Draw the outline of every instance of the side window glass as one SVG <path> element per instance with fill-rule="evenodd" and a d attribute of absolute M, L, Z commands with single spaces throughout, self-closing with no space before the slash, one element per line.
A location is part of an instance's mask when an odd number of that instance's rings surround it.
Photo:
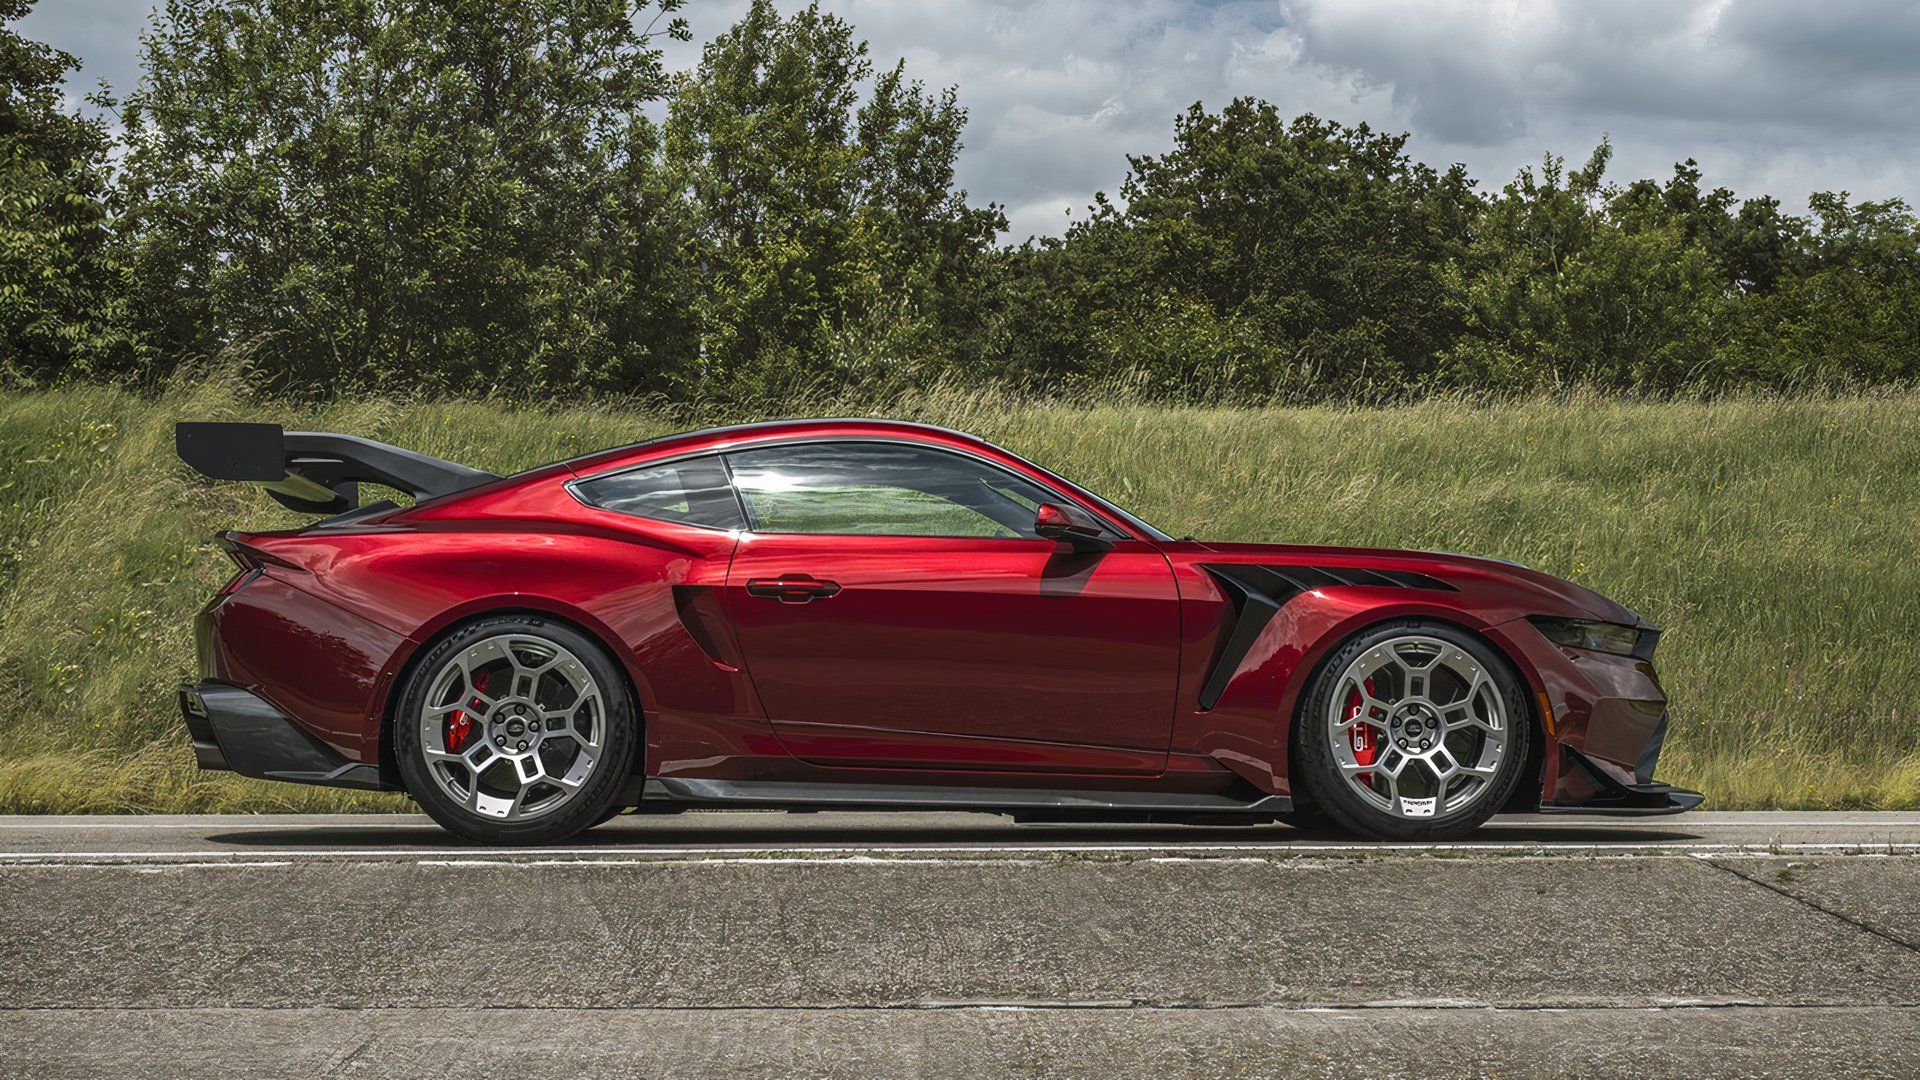
<path fill-rule="evenodd" d="M 574 488 L 584 500 L 596 507 L 643 517 L 721 529 L 739 529 L 744 527 L 739 507 L 721 461 L 714 455 L 607 475 L 579 483 Z"/>
<path fill-rule="evenodd" d="M 1033 538 L 1036 507 L 1057 497 L 1013 473 L 957 454 L 901 444 L 848 442 L 794 444 L 728 454 L 728 463 L 754 531 L 777 533 L 967 537 Z"/>

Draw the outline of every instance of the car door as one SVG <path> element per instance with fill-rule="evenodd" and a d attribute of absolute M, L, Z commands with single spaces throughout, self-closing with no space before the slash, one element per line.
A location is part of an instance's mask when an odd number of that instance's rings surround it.
<path fill-rule="evenodd" d="M 1109 550 L 1079 552 L 1034 533 L 1039 504 L 1072 502 L 1031 479 L 970 454 L 923 444 L 878 440 L 787 443 L 728 453 L 725 458 L 749 520 L 728 572 L 727 603 L 750 675 L 770 720 L 792 754 L 816 763 L 841 766 L 1152 774 L 1163 770 L 1173 714 L 1178 656 L 1178 602 L 1170 565 L 1152 544 L 1111 530 Z"/>

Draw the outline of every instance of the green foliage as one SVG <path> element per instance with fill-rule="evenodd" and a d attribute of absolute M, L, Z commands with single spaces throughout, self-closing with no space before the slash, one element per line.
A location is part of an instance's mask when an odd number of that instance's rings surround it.
<path fill-rule="evenodd" d="M 1684 213 L 1637 190 L 1619 194 L 1611 211 L 1604 204 L 1603 176 L 1612 148 L 1603 142 L 1584 167 L 1566 174 L 1562 160 L 1548 157 L 1538 179 L 1528 170 L 1486 204 L 1464 256 L 1450 269 L 1451 297 L 1466 330 L 1445 357 L 1448 377 L 1462 384 L 1522 389 L 1544 386 L 1590 385 L 1614 388 L 1670 388 L 1698 381 L 1710 368 L 1716 314 L 1729 298 L 1726 277 Z"/>
<path fill-rule="evenodd" d="M 101 123 L 66 112 L 61 99 L 61 81 L 78 63 L 70 55 L 24 39 L 6 25 L 28 14 L 35 0 L 0 0 L 0 383 L 22 385 L 96 374 L 112 368 L 125 341 L 111 320 L 120 295 L 120 260 L 108 219 L 110 141 Z"/>
<path fill-rule="evenodd" d="M 1890 383 L 1920 376 L 1919 224 L 1901 202 L 1849 204 L 1844 195 L 1816 194 L 1811 200 L 1819 225 L 1781 213 L 1774 198 L 1753 198 L 1737 207 L 1726 188 L 1702 193 L 1695 162 L 1682 163 L 1664 188 L 1643 179 L 1620 189 L 1601 185 L 1612 148 L 1603 142 L 1584 168 L 1566 174 L 1561 160 L 1549 156 L 1538 179 L 1528 170 L 1487 205 L 1465 258 L 1453 270 L 1451 291 L 1467 330 L 1446 357 L 1453 381 L 1509 389 L 1574 384 L 1637 390 Z"/>
<path fill-rule="evenodd" d="M 769 0 L 757 0 L 740 22 L 709 45 L 697 70 L 675 88 L 667 129 L 666 166 L 698 224 L 690 261 L 698 268 L 693 304 L 701 328 L 700 378 L 757 392 L 797 384 L 855 385 L 940 363 L 945 346 L 970 313 L 965 298 L 1005 220 L 996 208 L 972 209 L 952 182 L 965 116 L 951 88 L 936 96 L 906 77 L 901 63 L 879 75 L 864 99 L 859 86 L 875 74 L 866 49 L 846 23 L 812 5 L 783 20 Z"/>
<path fill-rule="evenodd" d="M 1493 397 L 1574 385 L 1659 394 L 1902 384 L 1920 377 L 1920 220 L 1902 200 L 1852 203 L 1845 193 L 1814 193 L 1806 216 L 1786 213 L 1776 198 L 1705 188 L 1691 159 L 1663 181 L 1608 182 L 1609 143 L 1576 169 L 1552 154 L 1495 192 L 1410 158 L 1405 137 L 1298 115 L 1249 98 L 1176 116 L 1169 152 L 1131 158 L 1124 182 L 1057 238 L 996 247 L 1007 222 L 997 205 L 974 206 L 954 178 L 967 118 L 955 88 L 930 91 L 898 64 L 876 67 L 852 25 L 811 5 L 788 16 L 758 0 L 679 78 L 664 73 L 654 31 L 686 38 L 679 0 L 168 0 L 145 34 L 145 77 L 126 102 L 124 152 L 116 158 L 103 125 L 62 111 L 59 84 L 73 59 L 0 29 L 0 383 L 118 378 L 150 388 L 218 353 L 245 357 L 269 386 L 317 397 L 360 389 L 532 399 L 582 392 L 721 404 L 818 391 L 882 395 L 925 382 L 1051 390 L 1113 385 L 1172 401 L 1404 400 L 1460 390 Z M 32 0 L 0 0 L 0 20 L 18 18 Z"/>
<path fill-rule="evenodd" d="M 1464 247 L 1477 200 L 1462 168 L 1439 174 L 1405 155 L 1406 136 L 1382 135 L 1305 115 L 1288 121 L 1270 104 L 1241 98 L 1215 116 L 1196 105 L 1175 121 L 1175 148 L 1164 156 L 1131 158 L 1121 208 L 1103 197 L 1063 240 L 1030 245 L 1010 258 L 1008 297 L 989 350 L 1001 375 L 1015 379 L 1070 374 L 1100 379 L 1128 373 L 1162 392 L 1252 397 L 1327 384 L 1403 384 L 1421 378 L 1456 329 L 1444 301 L 1440 268 Z"/>
<path fill-rule="evenodd" d="M 654 169 L 657 131 L 642 111 L 666 86 L 658 51 L 635 23 L 635 0 L 169 0 L 146 36 L 145 78 L 127 101 L 127 191 L 135 251 L 136 322 L 152 371 L 229 347 L 251 347 L 258 368 L 282 386 L 339 390 L 362 384 L 540 394 L 566 387 L 663 387 L 693 352 L 676 285 L 679 214 Z"/>
<path fill-rule="evenodd" d="M 1716 356 L 1715 380 L 1725 384 L 1790 386 L 1829 383 L 1841 378 L 1863 384 L 1900 382 L 1920 377 L 1920 220 L 1902 200 L 1850 204 L 1845 194 L 1820 193 L 1811 199 L 1815 225 L 1794 221 L 1794 235 L 1806 237 L 1793 251 L 1793 272 L 1780 274 L 1769 289 L 1744 298 L 1725 328 L 1727 340 Z"/>

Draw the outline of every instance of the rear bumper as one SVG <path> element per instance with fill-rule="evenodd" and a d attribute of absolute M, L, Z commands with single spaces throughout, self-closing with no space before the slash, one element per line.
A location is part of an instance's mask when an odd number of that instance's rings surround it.
<path fill-rule="evenodd" d="M 376 765 L 350 761 L 310 734 L 266 700 L 241 687 L 213 681 L 183 685 L 176 694 L 180 713 L 191 737 L 199 769 L 227 771 L 262 779 L 369 790 L 399 790 Z"/>

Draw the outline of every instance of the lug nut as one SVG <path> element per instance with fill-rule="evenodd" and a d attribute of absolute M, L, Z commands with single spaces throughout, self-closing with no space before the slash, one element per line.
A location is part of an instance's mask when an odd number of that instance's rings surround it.
<path fill-rule="evenodd" d="M 506 743 L 505 737 L 496 737 L 495 741 L 497 745 L 504 747 Z"/>
<path fill-rule="evenodd" d="M 529 744 L 525 741 L 522 741 L 517 744 L 517 748 L 522 751 L 526 750 Z"/>

